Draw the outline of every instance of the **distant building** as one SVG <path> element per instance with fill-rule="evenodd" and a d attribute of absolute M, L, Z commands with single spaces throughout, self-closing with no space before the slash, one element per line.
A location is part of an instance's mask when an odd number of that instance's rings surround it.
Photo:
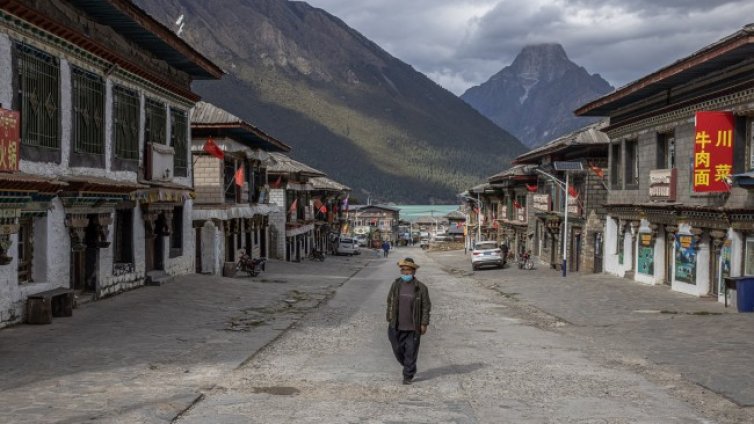
<path fill-rule="evenodd" d="M 399 233 L 398 229 L 399 223 L 400 209 L 391 206 L 381 205 L 352 205 L 349 209 L 349 219 L 353 227 L 368 226 L 371 230 L 373 245 L 382 241 L 388 241 L 394 244 L 398 242 Z"/>

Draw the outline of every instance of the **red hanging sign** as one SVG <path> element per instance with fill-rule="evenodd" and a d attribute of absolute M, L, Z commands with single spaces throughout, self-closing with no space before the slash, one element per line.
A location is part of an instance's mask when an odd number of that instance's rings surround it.
<path fill-rule="evenodd" d="M 0 171 L 18 171 L 19 167 L 20 143 L 20 116 L 19 112 L 0 108 Z"/>
<path fill-rule="evenodd" d="M 727 192 L 730 188 L 727 178 L 732 174 L 733 160 L 733 145 L 734 117 L 731 112 L 697 112 L 695 133 L 692 182 L 694 192 Z"/>

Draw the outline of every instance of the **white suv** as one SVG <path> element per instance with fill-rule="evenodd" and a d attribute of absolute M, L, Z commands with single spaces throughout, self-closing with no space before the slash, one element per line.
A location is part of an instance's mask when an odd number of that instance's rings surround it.
<path fill-rule="evenodd" d="M 335 252 L 339 255 L 348 255 L 350 256 L 358 254 L 358 248 L 356 240 L 351 238 L 340 238 Z"/>
<path fill-rule="evenodd" d="M 476 270 L 483 266 L 493 266 L 503 268 L 505 264 L 505 258 L 503 258 L 501 250 L 496 241 L 483 241 L 475 243 L 472 251 L 471 262 L 473 270 Z"/>

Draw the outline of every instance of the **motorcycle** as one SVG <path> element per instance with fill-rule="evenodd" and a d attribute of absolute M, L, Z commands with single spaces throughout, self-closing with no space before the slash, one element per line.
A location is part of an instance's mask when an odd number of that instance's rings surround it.
<path fill-rule="evenodd" d="M 318 261 L 322 262 L 325 260 L 325 256 L 323 251 L 316 249 L 312 249 L 312 250 L 309 256 L 309 259 L 313 261 L 316 260 L 320 260 Z"/>
<path fill-rule="evenodd" d="M 266 259 L 262 258 L 253 258 L 245 253 L 246 252 L 242 252 L 236 265 L 236 270 L 246 272 L 252 277 L 256 276 L 263 271 L 265 271 L 266 265 Z"/>

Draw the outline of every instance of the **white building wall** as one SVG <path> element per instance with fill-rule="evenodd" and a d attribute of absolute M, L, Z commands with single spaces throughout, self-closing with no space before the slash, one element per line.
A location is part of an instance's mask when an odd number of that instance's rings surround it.
<path fill-rule="evenodd" d="M 0 33 L 0 75 L 12 75 L 12 67 L 11 52 L 12 44 L 8 36 L 4 33 Z M 12 78 L 0 78 L 0 104 L 2 104 L 4 108 L 9 109 L 12 102 Z"/>
<path fill-rule="evenodd" d="M 604 271 L 609 274 L 621 277 L 623 277 L 625 272 L 625 267 L 619 264 L 619 259 L 617 246 L 618 234 L 618 229 L 617 220 L 607 215 L 605 222 L 604 247 L 604 255 L 603 259 L 604 263 Z"/>

